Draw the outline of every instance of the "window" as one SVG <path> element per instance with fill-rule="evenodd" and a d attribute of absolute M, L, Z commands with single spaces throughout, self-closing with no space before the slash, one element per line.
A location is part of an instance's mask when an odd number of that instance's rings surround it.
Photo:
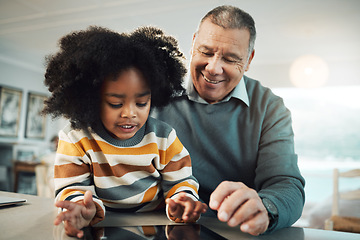
<path fill-rule="evenodd" d="M 298 155 L 299 166 L 302 173 L 306 180 L 306 184 L 305 189 L 307 202 L 318 202 L 331 195 L 332 191 L 332 172 L 335 167 L 341 169 L 360 168 L 360 86 L 339 86 L 335 87 L 326 87 L 310 89 L 289 88 L 273 89 L 273 92 L 283 98 L 286 106 L 291 110 L 293 122 L 293 127 L 295 135 L 295 149 Z M 346 190 L 346 185 L 345 188 L 340 190 Z"/>

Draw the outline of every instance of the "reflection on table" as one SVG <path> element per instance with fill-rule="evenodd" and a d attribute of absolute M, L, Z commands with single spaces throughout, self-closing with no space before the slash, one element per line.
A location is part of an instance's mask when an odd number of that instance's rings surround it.
<path fill-rule="evenodd" d="M 14 239 L 74 239 L 66 235 L 62 224 L 56 226 L 52 225 L 58 210 L 54 206 L 53 199 L 48 198 L 22 194 L 5 192 L 0 191 L 1 196 L 18 197 L 27 199 L 27 203 L 13 206 L 0 208 L 0 231 L 1 233 L 0 238 L 9 240 Z M 214 218 L 202 216 L 198 223 L 228 239 L 238 239 L 285 240 L 316 240 L 320 239 L 333 240 L 360 240 L 359 234 L 304 228 L 291 227 L 276 231 L 272 234 L 255 237 L 241 232 L 238 227 L 232 228 Z M 138 214 L 134 213 L 118 213 L 108 212 L 106 216 L 105 220 L 96 225 L 94 229 L 88 229 L 89 231 L 102 229 L 107 233 L 119 230 L 119 226 L 143 226 L 139 228 L 150 230 L 149 226 L 158 225 L 174 225 L 168 220 L 163 212 L 155 212 Z M 169 234 L 172 231 L 180 230 L 181 224 L 175 224 L 178 228 L 167 229 L 163 231 L 163 235 Z M 193 226 L 193 230 L 197 231 L 197 226 Z M 92 239 L 96 239 L 96 235 L 91 235 Z"/>

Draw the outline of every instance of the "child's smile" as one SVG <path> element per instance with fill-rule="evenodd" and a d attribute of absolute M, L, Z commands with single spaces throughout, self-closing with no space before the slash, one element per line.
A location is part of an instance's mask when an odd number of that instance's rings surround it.
<path fill-rule="evenodd" d="M 107 77 L 103 84 L 101 94 L 101 119 L 103 124 L 106 129 L 112 136 L 121 140 L 125 140 L 133 137 L 138 130 L 144 125 L 147 120 L 149 114 L 151 102 L 151 92 L 141 72 L 137 68 L 133 67 L 123 71 L 115 78 Z"/>

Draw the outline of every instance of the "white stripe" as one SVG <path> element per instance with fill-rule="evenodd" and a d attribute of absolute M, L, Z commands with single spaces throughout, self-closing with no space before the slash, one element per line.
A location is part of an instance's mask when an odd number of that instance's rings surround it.
<path fill-rule="evenodd" d="M 170 181 L 174 181 L 185 178 L 189 177 L 190 174 L 191 176 L 191 167 L 183 167 L 182 169 L 175 171 L 169 172 L 165 172 L 167 173 L 162 174 L 163 180 Z"/>
<path fill-rule="evenodd" d="M 137 172 L 133 172 L 123 175 L 125 176 L 120 177 L 112 176 L 98 177 L 94 177 L 94 181 L 96 186 L 106 189 L 106 188 L 110 188 L 119 186 L 124 185 L 130 185 L 137 181 L 147 177 L 150 176 L 159 177 L 159 173 L 157 172 L 152 173 L 154 174 L 149 174 L 148 172 L 140 171 L 135 171 Z"/>

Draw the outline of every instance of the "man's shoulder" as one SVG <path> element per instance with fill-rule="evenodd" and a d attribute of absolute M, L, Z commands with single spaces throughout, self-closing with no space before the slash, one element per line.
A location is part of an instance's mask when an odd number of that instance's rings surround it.
<path fill-rule="evenodd" d="M 173 129 L 173 127 L 172 127 L 167 123 L 158 119 L 152 118 L 154 117 L 149 117 L 147 123 L 146 133 L 153 132 L 158 136 L 165 137 L 167 137 Z"/>
<path fill-rule="evenodd" d="M 281 99 L 280 97 L 274 94 L 270 88 L 262 85 L 260 81 L 253 79 L 244 75 L 244 79 L 246 88 L 250 101 L 255 99 L 259 100 L 260 99 L 267 99 L 272 100 L 277 99 Z"/>
<path fill-rule="evenodd" d="M 252 78 L 248 77 L 244 75 L 244 79 L 246 88 L 248 92 L 252 93 L 253 92 L 260 91 L 262 92 L 271 91 L 270 88 L 263 86 L 259 80 L 256 80 Z"/>
<path fill-rule="evenodd" d="M 156 107 L 152 109 L 150 115 L 155 118 L 159 120 L 159 116 L 169 116 L 169 112 L 174 113 L 172 112 L 177 112 L 181 113 L 182 112 L 186 109 L 189 104 L 193 104 L 192 103 L 187 96 L 188 95 L 184 95 L 176 97 L 170 102 L 170 103 L 165 106 L 161 107 Z"/>

